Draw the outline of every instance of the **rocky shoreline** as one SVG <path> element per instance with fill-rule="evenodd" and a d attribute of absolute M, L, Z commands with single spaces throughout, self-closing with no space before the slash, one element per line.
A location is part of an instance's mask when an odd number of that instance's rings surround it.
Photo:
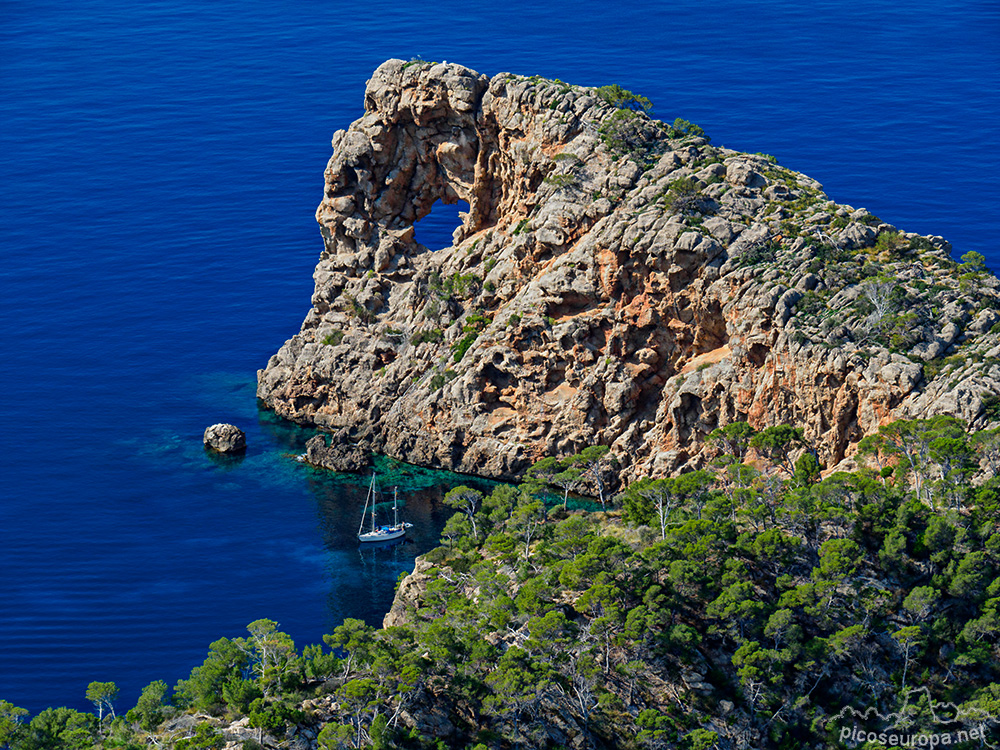
<path fill-rule="evenodd" d="M 616 87 L 597 89 L 504 73 L 488 78 L 459 65 L 391 60 L 378 67 L 367 86 L 364 117 L 334 135 L 323 200 L 316 213 L 326 247 L 317 263 L 312 308 L 297 332 L 258 374 L 258 397 L 282 417 L 344 434 L 346 440 L 419 465 L 511 480 L 544 455 L 568 455 L 593 444 L 610 445 L 626 480 L 702 467 L 712 451 L 703 438 L 729 422 L 801 425 L 824 467 L 848 466 L 860 440 L 893 419 L 952 414 L 980 429 L 991 423 L 1000 382 L 1000 285 L 976 257 L 954 262 L 946 240 L 901 232 L 863 209 L 832 203 L 815 180 L 782 167 L 771 157 L 713 146 L 696 125 L 655 121 Z M 413 225 L 438 202 L 470 204 L 449 248 L 425 248 L 414 241 Z"/>

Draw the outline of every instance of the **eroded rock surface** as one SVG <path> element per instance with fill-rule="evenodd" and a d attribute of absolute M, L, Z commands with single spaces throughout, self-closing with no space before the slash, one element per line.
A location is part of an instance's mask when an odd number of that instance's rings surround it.
<path fill-rule="evenodd" d="M 369 451 L 358 445 L 351 442 L 346 430 L 341 430 L 332 436 L 316 435 L 306 443 L 306 450 L 305 459 L 307 463 L 331 470 L 345 472 L 358 472 L 367 468 L 371 463 Z"/>
<path fill-rule="evenodd" d="M 365 116 L 334 135 L 323 200 L 316 214 L 326 246 L 316 267 L 312 307 L 301 328 L 258 374 L 258 396 L 283 417 L 333 430 L 345 428 L 368 446 L 414 463 L 495 477 L 513 477 L 543 455 L 565 455 L 592 444 L 609 444 L 630 478 L 700 466 L 713 450 L 703 439 L 713 428 L 741 419 L 762 427 L 783 423 L 802 426 L 828 468 L 851 455 L 860 439 L 891 419 L 949 413 L 984 428 L 988 419 L 983 399 L 1000 390 L 999 282 L 981 269 L 955 264 L 944 239 L 902 233 L 863 210 L 832 203 L 815 180 L 778 166 L 772 158 L 715 147 L 694 128 L 673 127 L 605 103 L 594 89 L 504 73 L 488 78 L 461 66 L 389 60 L 375 71 L 365 93 Z M 438 201 L 469 203 L 450 248 L 426 248 L 414 242 L 413 226 Z"/>
<path fill-rule="evenodd" d="M 206 446 L 220 453 L 238 453 L 246 450 L 245 433 L 233 424 L 219 423 L 210 426 L 204 431 L 203 441 Z"/>
<path fill-rule="evenodd" d="M 414 566 L 414 570 L 402 579 L 396 591 L 392 606 L 383 619 L 383 628 L 405 625 L 410 622 L 414 610 L 420 603 L 428 585 L 434 578 L 429 572 L 434 566 L 423 557 L 417 557 Z"/>

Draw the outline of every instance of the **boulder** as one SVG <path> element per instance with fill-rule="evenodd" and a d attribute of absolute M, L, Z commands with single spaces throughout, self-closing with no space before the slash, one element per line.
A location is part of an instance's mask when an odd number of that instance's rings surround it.
<path fill-rule="evenodd" d="M 325 435 L 316 435 L 306 443 L 306 462 L 315 466 L 341 472 L 361 472 L 371 464 L 371 457 L 369 451 L 349 441 L 344 430 L 330 436 L 329 444 Z"/>
<path fill-rule="evenodd" d="M 234 425 L 225 423 L 220 423 L 209 426 L 205 431 L 203 438 L 204 445 L 220 453 L 238 453 L 246 450 L 246 440 L 245 433 Z"/>

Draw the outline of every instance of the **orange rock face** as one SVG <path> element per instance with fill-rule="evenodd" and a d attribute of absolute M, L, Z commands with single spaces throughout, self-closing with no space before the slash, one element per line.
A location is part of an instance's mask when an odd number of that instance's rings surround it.
<path fill-rule="evenodd" d="M 610 445 L 623 467 L 624 478 L 671 473 L 702 465 L 712 450 L 703 440 L 712 429 L 733 421 L 802 426 L 828 468 L 850 455 L 861 438 L 891 419 L 950 412 L 984 427 L 984 399 L 998 390 L 997 283 L 992 277 L 977 278 L 975 296 L 963 288 L 943 240 L 899 233 L 905 247 L 887 260 L 876 255 L 878 235 L 898 231 L 863 211 L 829 202 L 816 182 L 761 157 L 714 147 L 701 135 L 680 132 L 637 113 L 623 118 L 592 89 L 502 74 L 489 79 L 460 66 L 389 61 L 374 72 L 365 95 L 365 116 L 334 136 L 323 199 L 316 213 L 326 247 L 316 267 L 312 307 L 301 328 L 258 374 L 258 397 L 284 417 L 343 433 L 375 449 L 418 464 L 511 479 L 544 455 L 564 455 L 594 444 Z M 469 203 L 450 248 L 429 250 L 415 242 L 413 226 L 437 201 Z M 963 351 L 961 363 L 941 359 Z"/>

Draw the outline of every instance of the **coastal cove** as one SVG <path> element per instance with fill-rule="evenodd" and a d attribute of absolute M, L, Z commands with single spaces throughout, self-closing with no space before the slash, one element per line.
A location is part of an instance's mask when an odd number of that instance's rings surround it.
<path fill-rule="evenodd" d="M 359 551 L 355 536 L 368 479 L 320 472 L 293 460 L 314 432 L 283 421 L 256 403 L 254 375 L 302 323 L 313 288 L 311 274 L 323 245 L 312 214 L 321 199 L 331 133 L 359 117 L 366 79 L 388 57 L 454 60 L 491 75 L 507 70 L 594 85 L 617 82 L 652 99 L 657 118 L 687 118 L 704 127 L 714 144 L 775 154 L 781 164 L 818 179 L 833 200 L 863 207 L 903 230 L 945 236 L 956 254 L 979 251 L 994 270 L 1000 266 L 997 169 L 998 104 L 987 93 L 999 88 L 998 11 L 973 3 L 949 10 L 927 2 L 905 13 L 887 4 L 845 10 L 825 4 L 819 12 L 783 1 L 752 6 L 759 30 L 750 34 L 741 20 L 751 5 L 729 2 L 709 24 L 697 2 L 613 12 L 600 3 L 577 4 L 572 11 L 516 6 L 500 18 L 453 3 L 430 20 L 414 9 L 378 8 L 369 16 L 280 11 L 264 3 L 155 3 L 127 9 L 97 0 L 65 9 L 46 2 L 2 11 L 0 164 L 5 258 L 0 274 L 4 393 L 0 514 L 0 697 L 33 712 L 60 704 L 89 711 L 83 692 L 92 680 L 115 680 L 127 709 L 152 679 L 174 684 L 202 660 L 212 640 L 243 635 L 249 622 L 270 617 L 301 646 L 318 642 L 347 616 L 379 625 L 393 600 L 394 584 L 419 555 L 437 546 L 450 509 L 440 503 L 448 488 L 473 480 L 379 458 L 375 465 L 383 489 L 398 484 L 414 528 L 405 546 Z M 249 450 L 240 458 L 206 454 L 199 439 L 207 424 L 229 421 L 247 431 Z M 416 228 L 422 244 L 449 246 L 457 216 L 436 210 Z"/>
<path fill-rule="evenodd" d="M 125 701 L 134 701 L 142 687 L 155 678 L 176 682 L 203 658 L 209 644 L 222 635 L 237 636 L 265 610 L 303 645 L 317 642 L 346 616 L 378 625 L 391 604 L 397 578 L 412 569 L 414 557 L 434 547 L 449 511 L 439 500 L 454 484 L 475 482 L 474 478 L 428 471 L 379 457 L 373 465 L 384 491 L 398 486 L 413 527 L 402 545 L 361 549 L 355 539 L 370 475 L 340 475 L 295 461 L 312 432 L 256 410 L 252 382 L 238 376 L 199 377 L 190 387 L 245 428 L 251 445 L 244 456 L 212 456 L 191 433 L 199 424 L 176 424 L 140 439 L 110 440 L 110 455 L 102 459 L 102 477 L 110 483 L 78 486 L 74 495 L 52 499 L 42 515 L 42 526 L 64 525 L 73 532 L 47 546 L 27 539 L 8 544 L 7 551 L 17 563 L 5 567 L 15 578 L 6 582 L 3 655 L 5 690 L 34 712 L 54 704 L 86 709 L 83 691 L 96 673 L 118 683 Z M 31 514 L 31 508 L 7 502 L 5 514 Z M 44 589 L 35 582 L 43 577 L 48 581 Z M 66 559 L 81 561 L 68 569 Z"/>

